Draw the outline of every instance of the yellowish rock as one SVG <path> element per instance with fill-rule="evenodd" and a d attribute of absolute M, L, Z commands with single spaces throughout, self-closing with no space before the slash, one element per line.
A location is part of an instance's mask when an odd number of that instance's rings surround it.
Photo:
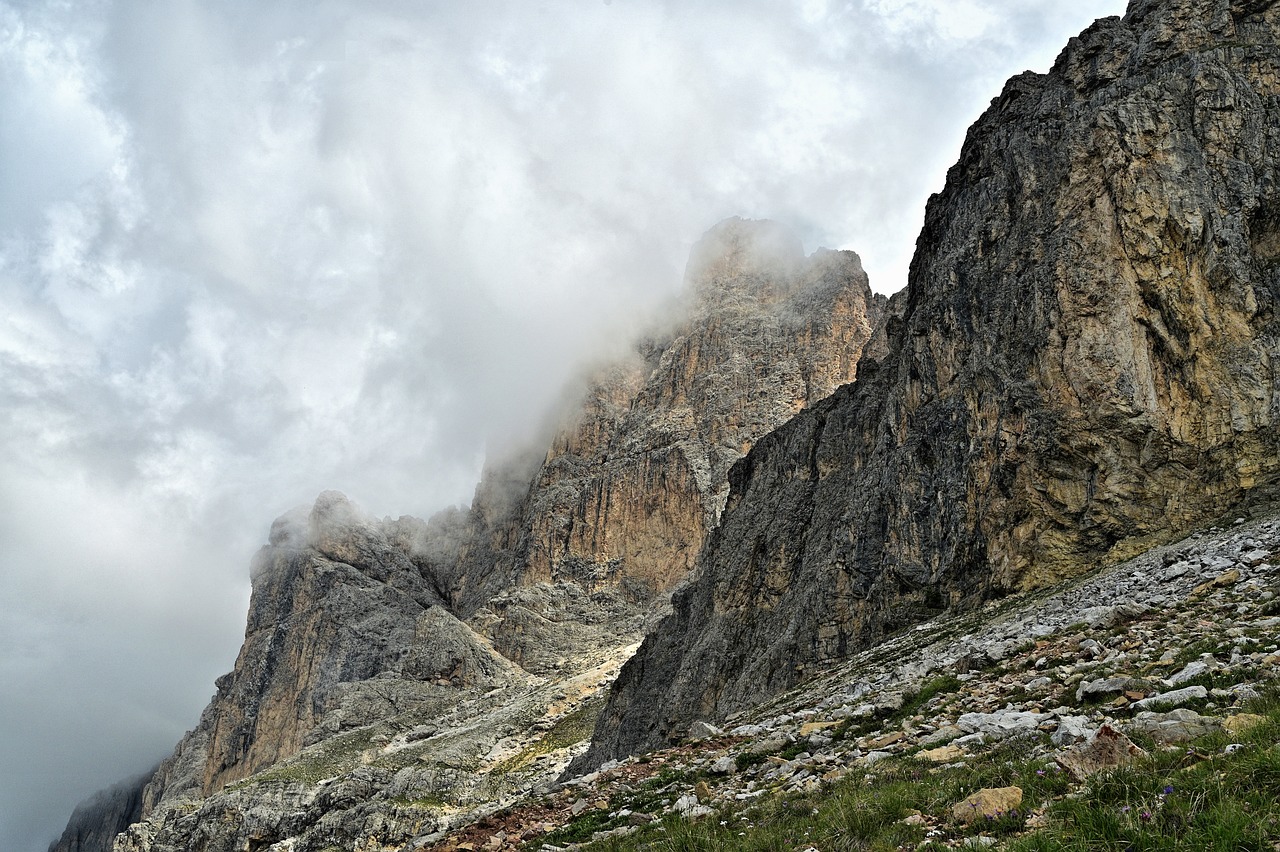
<path fill-rule="evenodd" d="M 800 736 L 806 736 L 835 728 L 840 723 L 832 721 L 824 722 L 810 722 L 802 725 L 799 732 Z"/>
<path fill-rule="evenodd" d="M 1224 729 L 1230 736 L 1234 737 L 1246 732 L 1266 721 L 1265 717 L 1255 714 L 1244 713 L 1231 716 L 1224 719 L 1222 723 Z"/>
<path fill-rule="evenodd" d="M 1000 817 L 1018 808 L 1022 804 L 1023 792 L 1020 787 L 984 788 L 952 806 L 951 816 L 954 823 L 969 824 L 983 819 Z"/>
<path fill-rule="evenodd" d="M 900 730 L 877 737 L 864 739 L 860 742 L 860 746 L 867 749 L 878 750 L 897 743 L 904 739 L 904 734 Z"/>
<path fill-rule="evenodd" d="M 947 763 L 962 759 L 965 755 L 964 750 L 958 746 L 954 745 L 948 745 L 936 748 L 919 752 L 918 756 L 923 759 L 937 763 Z"/>

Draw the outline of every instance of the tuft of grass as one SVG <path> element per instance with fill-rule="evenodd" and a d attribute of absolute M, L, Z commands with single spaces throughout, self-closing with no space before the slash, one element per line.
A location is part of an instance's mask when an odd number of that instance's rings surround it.
<path fill-rule="evenodd" d="M 822 850 L 938 850 L 960 846 L 966 838 L 980 834 L 1001 838 L 1000 848 L 1014 852 L 1098 852 L 1102 850 L 1197 850 L 1273 852 L 1280 837 L 1280 688 L 1274 688 L 1242 709 L 1265 717 L 1265 721 L 1231 740 L 1221 731 L 1179 748 L 1153 749 L 1148 758 L 1128 768 L 1099 776 L 1080 787 L 1044 757 L 1034 756 L 1043 734 L 1009 738 L 963 767 L 941 769 L 909 757 L 885 759 L 869 771 L 854 771 L 842 781 L 800 793 L 775 793 L 745 805 L 725 802 L 713 816 L 692 822 L 671 814 L 629 836 L 590 843 L 587 848 L 603 852 L 736 850 L 786 852 L 811 845 Z M 979 788 L 1017 785 L 1024 790 L 1021 811 L 964 827 L 948 822 L 950 806 Z M 540 840 L 555 843 L 588 841 L 594 832 L 623 824 L 596 813 Z M 1025 828 L 1025 814 L 1047 807 L 1048 827 L 1035 830 Z M 680 782 L 674 778 L 666 788 L 650 788 L 650 807 L 660 803 L 659 789 L 672 799 Z M 924 816 L 924 826 L 903 821 L 916 811 Z M 613 807 L 635 807 L 614 801 Z"/>

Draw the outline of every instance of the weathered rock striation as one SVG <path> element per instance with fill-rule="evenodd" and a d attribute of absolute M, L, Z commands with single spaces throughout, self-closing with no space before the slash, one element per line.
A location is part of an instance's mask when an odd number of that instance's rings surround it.
<path fill-rule="evenodd" d="M 713 228 L 693 250 L 686 274 L 688 293 L 671 328 L 650 335 L 630 358 L 600 369 L 589 383 L 581 405 L 561 426 L 531 477 L 517 464 L 489 473 L 468 515 L 432 518 L 432 531 L 452 527 L 452 538 L 462 541 L 452 563 L 444 560 L 436 573 L 450 578 L 451 605 L 503 653 L 532 671 L 546 674 L 583 642 L 601 641 L 589 634 L 608 630 L 632 604 L 642 607 L 677 584 L 689 571 L 709 529 L 717 522 L 728 492 L 728 470 L 758 438 L 855 377 L 859 359 L 886 315 L 887 299 L 872 294 L 856 254 L 821 250 L 806 259 L 798 239 L 776 224 L 730 219 Z M 609 603 L 614 616 L 604 621 L 574 606 L 574 589 Z"/>
<path fill-rule="evenodd" d="M 724 717 L 799 681 L 810 671 L 950 607 L 964 607 L 1125 558 L 1231 509 L 1274 482 L 1280 465 L 1280 342 L 1276 311 L 1280 290 L 1280 5 L 1220 0 L 1133 0 L 1124 18 L 1105 18 L 1071 41 L 1048 74 L 1014 77 L 970 131 L 943 192 L 930 200 L 911 273 L 904 318 L 887 329 L 889 352 L 878 365 L 864 360 L 857 380 L 760 441 L 732 471 L 729 506 L 701 556 L 696 581 L 674 597 L 674 609 L 623 670 L 582 767 L 668 743 L 696 720 Z"/>
<path fill-rule="evenodd" d="M 773 223 L 727 220 L 708 233 L 692 254 L 687 276 L 689 293 L 662 328 L 652 331 L 632 357 L 599 370 L 546 449 L 489 467 L 469 511 L 450 510 L 428 521 L 370 519 L 335 491 L 276 521 L 253 566 L 253 591 L 243 649 L 199 722 L 151 778 L 140 798 L 141 822 L 121 842 L 123 850 L 217 847 L 298 835 L 321 847 L 348 844 L 372 832 L 395 844 L 442 826 L 442 803 L 475 805 L 555 776 L 569 760 L 565 748 L 584 739 L 600 703 L 597 699 L 642 634 L 649 606 L 683 578 L 725 503 L 729 469 L 756 439 L 850 379 L 886 311 L 887 299 L 872 294 L 855 253 L 822 251 L 806 258 L 797 239 Z M 329 800 L 337 788 L 344 792 L 340 809 Z"/>

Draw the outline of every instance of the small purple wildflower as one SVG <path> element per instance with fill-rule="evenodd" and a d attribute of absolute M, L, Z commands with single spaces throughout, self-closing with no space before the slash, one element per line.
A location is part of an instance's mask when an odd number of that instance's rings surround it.
<path fill-rule="evenodd" d="M 1175 788 L 1171 785 L 1168 785 L 1163 788 L 1163 795 L 1168 795 L 1173 793 Z"/>
<path fill-rule="evenodd" d="M 1139 817 L 1143 821 L 1150 821 L 1153 815 L 1148 811 L 1145 810 L 1140 813 Z"/>

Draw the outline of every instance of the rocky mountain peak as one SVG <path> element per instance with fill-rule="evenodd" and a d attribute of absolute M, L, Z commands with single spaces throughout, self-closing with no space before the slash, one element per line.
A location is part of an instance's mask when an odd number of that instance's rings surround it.
<path fill-rule="evenodd" d="M 791 287 L 795 276 L 805 259 L 802 243 L 795 234 L 780 224 L 765 220 L 749 220 L 735 217 L 724 220 L 708 231 L 693 247 L 686 269 L 686 277 L 695 296 L 708 305 L 723 307 L 739 299 L 749 303 L 771 302 L 781 298 Z"/>
<path fill-rule="evenodd" d="M 774 223 L 732 220 L 712 229 L 691 258 L 684 316 L 648 333 L 630 356 L 598 369 L 545 448 L 489 463 L 469 511 L 448 510 L 426 522 L 413 518 L 375 520 L 336 490 L 278 518 L 252 566 L 253 592 L 241 654 L 199 722 L 151 779 L 142 795 L 142 815 L 176 835 L 184 801 L 236 801 L 241 782 L 299 762 L 308 765 L 372 725 L 409 729 L 393 748 L 429 742 L 428 720 L 488 715 L 494 730 L 519 728 L 511 714 L 572 714 L 607 684 L 641 635 L 652 606 L 685 577 L 724 505 L 729 469 L 755 440 L 855 376 L 860 357 L 885 315 L 886 299 L 872 295 L 855 254 L 823 252 L 806 259 L 796 238 Z M 472 740 L 428 747 L 458 764 L 448 775 L 428 772 L 415 782 L 442 796 L 476 795 L 488 778 L 471 752 Z M 501 749 L 500 735 L 483 735 L 490 748 Z"/>

